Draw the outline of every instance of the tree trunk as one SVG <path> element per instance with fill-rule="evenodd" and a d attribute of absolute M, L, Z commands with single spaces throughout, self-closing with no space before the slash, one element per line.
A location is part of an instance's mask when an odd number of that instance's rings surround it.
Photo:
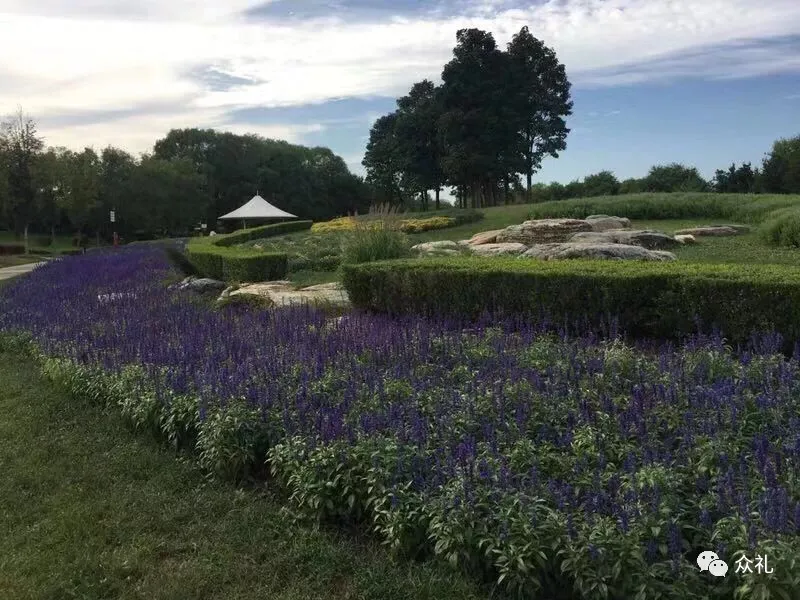
<path fill-rule="evenodd" d="M 507 175 L 504 178 L 504 204 L 508 206 L 509 196 L 509 179 Z"/>
<path fill-rule="evenodd" d="M 529 163 L 528 170 L 526 174 L 527 178 L 527 203 L 532 203 L 532 167 Z"/>
<path fill-rule="evenodd" d="M 100 233 L 99 228 L 96 232 L 96 247 L 100 248 Z"/>
<path fill-rule="evenodd" d="M 24 227 L 23 238 L 24 236 L 24 251 L 26 255 L 29 254 L 29 250 L 28 229 L 28 224 L 26 223 Z"/>
<path fill-rule="evenodd" d="M 54 225 L 51 225 L 51 246 L 55 248 L 56 242 L 55 229 Z"/>
<path fill-rule="evenodd" d="M 438 186 L 435 191 L 435 209 L 438 210 L 440 209 L 440 189 Z"/>

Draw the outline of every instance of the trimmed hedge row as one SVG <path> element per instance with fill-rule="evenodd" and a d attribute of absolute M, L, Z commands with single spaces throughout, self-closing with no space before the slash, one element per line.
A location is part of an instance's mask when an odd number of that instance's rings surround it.
<path fill-rule="evenodd" d="M 225 281 L 252 282 L 274 280 L 284 278 L 288 270 L 288 261 L 286 253 L 266 253 L 255 250 L 249 250 L 234 248 L 223 248 L 210 245 L 190 245 L 187 252 L 189 260 L 200 272 L 209 277 Z"/>
<path fill-rule="evenodd" d="M 668 263 L 625 263 L 601 261 L 534 262 L 517 259 L 443 258 L 407 260 L 343 266 L 343 282 L 354 305 L 364 309 L 388 313 L 475 318 L 487 312 L 497 315 L 545 316 L 566 323 L 587 322 L 599 326 L 607 325 L 613 318 L 624 332 L 635 336 L 671 338 L 702 331 L 718 330 L 732 342 L 745 342 L 754 331 L 774 330 L 782 334 L 788 346 L 800 340 L 800 268 L 780 265 L 735 265 Z"/>
<path fill-rule="evenodd" d="M 312 227 L 313 221 L 292 221 L 261 226 L 255 228 L 242 230 L 213 238 L 212 244 L 221 247 L 228 247 L 254 240 L 277 236 L 295 232 L 308 230 Z"/>
<path fill-rule="evenodd" d="M 211 237 L 195 238 L 190 241 L 187 250 L 187 258 L 197 271 L 209 277 L 226 281 L 250 282 L 282 279 L 288 272 L 288 258 L 286 253 L 265 253 L 254 249 L 236 248 L 232 246 L 256 239 L 262 239 L 310 229 L 313 221 L 294 221 L 268 225 L 236 232 L 226 235 Z"/>

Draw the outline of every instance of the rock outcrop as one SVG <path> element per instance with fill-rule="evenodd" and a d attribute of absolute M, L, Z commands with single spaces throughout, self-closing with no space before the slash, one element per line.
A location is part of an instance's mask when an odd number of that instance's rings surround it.
<path fill-rule="evenodd" d="M 203 293 L 209 291 L 216 291 L 225 289 L 226 285 L 224 282 L 209 278 L 200 278 L 193 276 L 189 276 L 180 282 L 170 286 L 170 289 L 187 290 Z"/>
<path fill-rule="evenodd" d="M 677 259 L 674 254 L 664 251 L 649 250 L 640 246 L 609 243 L 581 243 L 570 242 L 562 243 L 536 244 L 519 257 L 546 260 L 556 260 L 584 258 L 614 260 L 672 261 Z"/>
<path fill-rule="evenodd" d="M 569 241 L 579 243 L 603 243 L 620 244 L 640 246 L 652 250 L 663 250 L 677 247 L 681 245 L 674 237 L 662 232 L 650 230 L 609 230 L 601 232 L 582 232 L 572 236 Z"/>
<path fill-rule="evenodd" d="M 601 232 L 612 230 L 626 229 L 630 228 L 631 224 L 628 218 L 604 215 L 592 215 L 584 219 L 592 226 L 592 231 Z"/>
<path fill-rule="evenodd" d="M 679 243 L 687 245 L 696 243 L 696 238 L 692 235 L 684 234 L 686 235 L 675 235 L 675 238 Z"/>
<path fill-rule="evenodd" d="M 511 243 L 491 243 L 472 246 L 470 248 L 473 254 L 480 256 L 491 256 L 514 255 L 518 255 L 526 251 L 528 248 L 525 244 L 509 242 Z"/>
<path fill-rule="evenodd" d="M 320 304 L 340 306 L 346 307 L 350 305 L 349 298 L 341 283 L 337 282 L 315 285 L 295 290 L 288 281 L 275 281 L 262 283 L 246 284 L 228 293 L 227 298 L 233 298 L 240 295 L 254 295 L 268 297 L 275 306 L 286 306 L 308 304 Z M 226 298 L 221 295 L 220 300 Z"/>
<path fill-rule="evenodd" d="M 691 235 L 696 237 L 701 236 L 734 236 L 743 233 L 732 226 L 702 226 L 700 227 L 688 228 L 675 231 L 675 235 Z"/>
<path fill-rule="evenodd" d="M 472 236 L 467 242 L 470 245 L 476 245 L 491 244 L 496 242 L 498 234 L 504 230 L 500 229 L 498 230 L 492 230 L 478 233 Z"/>
<path fill-rule="evenodd" d="M 444 256 L 457 255 L 465 253 L 469 250 L 469 245 L 459 242 L 444 240 L 442 241 L 436 241 L 421 243 L 412 247 L 412 249 L 421 255 L 430 256 Z"/>
<path fill-rule="evenodd" d="M 563 219 L 544 219 L 527 221 L 519 225 L 513 225 L 506 228 L 499 233 L 496 238 L 496 243 L 519 243 L 529 246 L 536 244 L 563 242 L 568 241 L 575 233 L 592 231 L 592 227 L 586 220 Z"/>

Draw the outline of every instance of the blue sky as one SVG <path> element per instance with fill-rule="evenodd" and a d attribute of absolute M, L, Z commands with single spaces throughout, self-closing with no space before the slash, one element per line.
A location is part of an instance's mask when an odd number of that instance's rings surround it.
<path fill-rule="evenodd" d="M 358 174 L 371 123 L 395 107 L 395 98 L 423 77 L 438 81 L 443 64 L 449 60 L 458 28 L 478 27 L 492 32 L 502 47 L 524 25 L 557 51 L 573 84 L 574 109 L 567 149 L 558 159 L 547 159 L 535 180 L 565 182 L 607 168 L 622 178 L 643 175 L 652 164 L 676 161 L 694 165 L 707 177 L 734 161 L 759 163 L 776 138 L 800 134 L 800 4 L 794 0 L 555 0 L 528 2 L 512 0 L 453 1 L 303 0 L 119 0 L 100 3 L 93 0 L 6 0 L 0 10 L 0 112 L 10 113 L 20 106 L 37 120 L 48 144 L 72 147 L 117 145 L 136 153 L 145 152 L 172 127 L 207 127 L 332 147 Z"/>

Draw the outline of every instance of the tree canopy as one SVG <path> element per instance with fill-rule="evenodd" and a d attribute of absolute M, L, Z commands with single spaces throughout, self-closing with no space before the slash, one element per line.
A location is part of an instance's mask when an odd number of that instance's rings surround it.
<path fill-rule="evenodd" d="M 443 185 L 455 187 L 460 204 L 464 207 L 470 198 L 473 206 L 494 205 L 501 196 L 507 201 L 522 172 L 526 174 L 530 196 L 533 173 L 538 170 L 545 155 L 556 156 L 566 147 L 567 129 L 565 119 L 571 112 L 570 87 L 565 70 L 553 51 L 523 27 L 504 50 L 498 47 L 492 34 L 475 28 L 458 30 L 452 59 L 443 67 L 441 86 L 425 80 L 414 84 L 408 94 L 397 100 L 397 110 L 378 119 L 373 126 L 363 163 L 368 173 L 367 179 L 386 202 L 405 204 L 418 194 L 425 201 L 429 189 L 438 193 Z"/>
<path fill-rule="evenodd" d="M 6 227 L 22 234 L 29 225 L 41 232 L 69 231 L 82 235 L 92 233 L 110 240 L 112 230 L 129 239 L 188 234 L 201 222 L 214 223 L 217 217 L 238 207 L 258 192 L 284 209 L 302 218 L 322 220 L 357 211 L 366 212 L 372 200 L 371 188 L 360 178 L 351 173 L 343 159 L 325 147 L 310 148 L 252 135 L 237 135 L 206 129 L 175 129 L 155 143 L 154 152 L 136 158 L 120 148 L 108 147 L 98 153 L 92 148 L 75 151 L 64 148 L 45 148 L 34 121 L 21 113 L 4 122 L 0 136 L 0 228 Z M 116 214 L 116 223 L 111 227 L 108 215 L 112 209 Z"/>

